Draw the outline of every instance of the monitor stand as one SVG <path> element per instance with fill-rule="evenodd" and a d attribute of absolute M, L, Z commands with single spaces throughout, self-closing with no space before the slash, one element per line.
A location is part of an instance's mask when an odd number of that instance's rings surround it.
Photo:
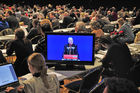
<path fill-rule="evenodd" d="M 73 70 L 71 71 L 76 70 L 74 71 L 86 70 L 84 65 L 80 65 L 66 64 L 56 64 L 55 66 L 55 70 Z"/>

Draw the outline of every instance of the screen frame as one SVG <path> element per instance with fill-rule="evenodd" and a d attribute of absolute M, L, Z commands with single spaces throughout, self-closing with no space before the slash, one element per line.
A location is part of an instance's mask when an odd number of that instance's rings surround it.
<path fill-rule="evenodd" d="M 95 54 L 94 56 L 95 52 L 95 34 L 93 33 L 71 33 L 57 32 L 52 32 L 48 33 L 45 33 L 45 37 L 46 49 L 46 57 L 45 55 L 46 64 L 69 64 L 72 65 L 70 64 L 75 65 L 94 65 L 95 59 Z M 93 37 L 93 41 L 92 54 L 92 61 L 72 61 L 58 60 L 48 60 L 47 55 L 48 55 L 47 44 L 47 35 L 68 35 L 79 36 L 83 35 L 81 36 L 92 36 Z"/>
<path fill-rule="evenodd" d="M 12 63 L 4 63 L 0 64 L 0 66 L 9 65 L 11 65 L 13 69 L 16 76 L 16 78 L 17 80 L 13 82 L 0 86 L 0 88 L 7 88 L 8 85 L 11 85 L 12 87 L 12 84 L 18 84 L 19 86 L 19 80 L 17 76 Z"/>

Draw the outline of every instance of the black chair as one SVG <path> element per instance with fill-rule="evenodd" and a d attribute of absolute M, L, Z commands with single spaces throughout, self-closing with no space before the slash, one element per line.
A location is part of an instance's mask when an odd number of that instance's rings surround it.
<path fill-rule="evenodd" d="M 6 29 L 5 29 L 0 32 L 0 36 L 2 36 L 14 34 L 14 31 L 12 29 L 8 28 Z"/>
<path fill-rule="evenodd" d="M 103 93 L 104 87 L 105 89 L 104 78 L 102 81 L 94 86 L 92 86 L 94 87 L 90 89 L 89 93 Z"/>
<path fill-rule="evenodd" d="M 109 33 L 114 31 L 115 30 L 115 26 L 111 24 L 108 24 L 104 25 L 102 29 L 103 29 L 103 32 Z"/>
<path fill-rule="evenodd" d="M 102 70 L 103 69 L 102 66 L 98 66 L 100 67 L 97 67 L 88 72 L 83 78 L 82 80 L 75 81 L 64 86 L 67 88 L 73 93 L 79 92 L 80 93 L 88 93 L 91 88 L 99 82 L 97 81 L 99 81 Z"/>
<path fill-rule="evenodd" d="M 76 26 L 75 25 L 75 23 L 71 23 L 66 27 L 69 28 Z"/>
<path fill-rule="evenodd" d="M 39 41 L 42 37 L 42 35 L 38 35 L 34 37 L 31 39 L 32 44 L 37 44 L 38 43 L 38 39 Z"/>

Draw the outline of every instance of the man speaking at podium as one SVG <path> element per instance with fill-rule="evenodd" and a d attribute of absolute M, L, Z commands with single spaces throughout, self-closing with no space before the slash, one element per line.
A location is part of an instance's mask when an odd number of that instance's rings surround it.
<path fill-rule="evenodd" d="M 68 39 L 68 45 L 67 43 L 64 47 L 63 59 L 61 60 L 69 60 L 74 61 L 78 60 L 78 54 L 77 45 L 73 44 L 73 39 L 74 38 L 70 37 Z"/>

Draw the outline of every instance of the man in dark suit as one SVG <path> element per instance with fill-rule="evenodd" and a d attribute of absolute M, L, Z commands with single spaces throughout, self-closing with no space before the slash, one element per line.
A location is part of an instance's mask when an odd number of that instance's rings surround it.
<path fill-rule="evenodd" d="M 63 59 L 61 60 L 70 60 L 74 61 L 75 60 L 79 60 L 78 50 L 77 49 L 77 45 L 73 44 L 73 39 L 74 38 L 70 37 L 68 39 L 68 45 L 67 43 L 64 47 Z"/>
<path fill-rule="evenodd" d="M 78 55 L 77 47 L 74 43 L 73 45 L 73 39 L 74 38 L 70 37 L 68 39 L 68 45 L 67 43 L 64 47 L 64 54 L 73 55 Z"/>

